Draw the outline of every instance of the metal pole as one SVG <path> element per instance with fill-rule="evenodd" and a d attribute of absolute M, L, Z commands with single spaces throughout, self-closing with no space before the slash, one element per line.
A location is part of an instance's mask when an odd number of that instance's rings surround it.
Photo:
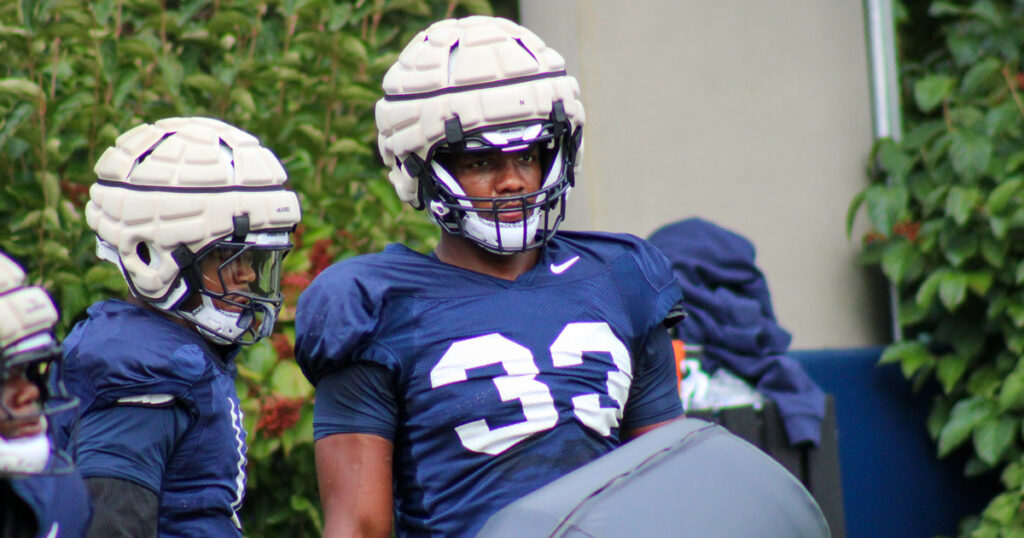
<path fill-rule="evenodd" d="M 898 141 L 902 139 L 902 130 L 896 55 L 895 50 L 895 28 L 891 0 L 864 0 L 864 5 L 870 69 L 874 135 L 875 139 L 888 138 Z M 895 342 L 902 339 L 902 330 L 898 318 L 899 298 L 895 285 L 889 283 L 889 294 L 892 336 Z"/>

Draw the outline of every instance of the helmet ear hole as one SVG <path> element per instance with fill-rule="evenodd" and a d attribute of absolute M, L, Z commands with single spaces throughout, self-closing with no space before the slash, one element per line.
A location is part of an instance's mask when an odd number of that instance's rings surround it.
<path fill-rule="evenodd" d="M 160 264 L 159 252 L 148 242 L 139 242 L 136 246 L 136 254 L 143 263 L 152 268 L 157 268 Z"/>

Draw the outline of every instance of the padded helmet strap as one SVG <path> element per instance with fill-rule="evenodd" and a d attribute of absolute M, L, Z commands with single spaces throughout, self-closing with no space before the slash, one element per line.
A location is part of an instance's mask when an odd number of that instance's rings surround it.
<path fill-rule="evenodd" d="M 239 216 L 234 216 L 232 219 L 234 231 L 232 237 L 233 241 L 238 242 L 243 242 L 250 231 L 250 222 L 248 214 L 244 214 Z"/>
<path fill-rule="evenodd" d="M 464 133 L 460 119 L 457 116 L 445 121 L 445 141 L 452 152 L 457 153 L 463 151 L 465 146 Z"/>
<path fill-rule="evenodd" d="M 422 210 L 426 205 L 426 201 L 434 198 L 431 196 L 432 185 L 430 185 L 428 168 L 424 160 L 414 153 L 410 153 L 402 162 L 402 166 L 410 177 L 417 178 L 418 187 L 416 203 L 412 204 L 412 207 L 417 210 Z"/>
<path fill-rule="evenodd" d="M 562 100 L 557 100 L 552 103 L 552 110 L 550 115 L 550 119 L 553 124 L 553 133 L 556 138 L 560 138 L 565 131 L 565 125 L 569 123 L 567 118 Z"/>

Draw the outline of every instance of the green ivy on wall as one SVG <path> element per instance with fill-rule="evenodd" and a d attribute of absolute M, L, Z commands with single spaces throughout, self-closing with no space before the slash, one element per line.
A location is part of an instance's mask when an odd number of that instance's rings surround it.
<path fill-rule="evenodd" d="M 983 513 L 962 522 L 961 535 L 977 537 L 1024 536 L 1024 312 L 1024 68 L 1024 3 L 1006 0 L 935 1 L 899 6 L 902 94 L 906 133 L 901 141 L 881 140 L 874 147 L 873 183 L 853 199 L 847 219 L 848 231 L 859 211 L 865 210 L 873 229 L 864 238 L 863 262 L 879 267 L 898 292 L 898 317 L 905 336 L 885 349 L 881 363 L 897 363 L 916 388 L 933 380 L 942 388 L 926 424 L 941 458 L 960 451 L 969 455 L 964 472 L 969 476 L 996 471 L 1006 489 L 991 500 Z"/>
<path fill-rule="evenodd" d="M 494 11 L 488 0 L 22 0 L 0 2 L 0 186 L 0 249 L 22 262 L 33 282 L 44 285 L 58 301 L 62 314 L 60 333 L 65 334 L 88 305 L 105 297 L 126 295 L 127 289 L 113 265 L 96 260 L 94 237 L 82 217 L 95 162 L 119 134 L 140 123 L 171 116 L 213 116 L 255 134 L 281 159 L 303 204 L 303 218 L 285 268 L 286 305 L 273 337 L 247 349 L 240 359 L 238 384 L 249 434 L 249 487 L 242 514 L 247 536 L 317 536 L 322 528 L 312 450 L 312 391 L 292 359 L 294 306 L 299 293 L 318 272 L 337 259 L 381 249 L 386 243 L 400 241 L 423 251 L 432 248 L 438 231 L 424 217 L 399 203 L 377 153 L 373 110 L 384 74 L 406 42 L 435 19 Z M 495 1 L 502 15 L 515 16 L 515 2 Z"/>

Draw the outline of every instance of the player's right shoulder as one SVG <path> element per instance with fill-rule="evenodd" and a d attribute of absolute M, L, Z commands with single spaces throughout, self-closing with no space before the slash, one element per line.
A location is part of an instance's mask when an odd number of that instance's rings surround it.
<path fill-rule="evenodd" d="M 323 271 L 300 296 L 295 319 L 297 362 L 309 379 L 315 383 L 319 378 L 346 363 L 355 354 L 369 360 L 374 359 L 376 335 L 387 318 L 392 298 L 414 294 L 426 285 L 431 259 L 399 245 L 390 245 L 383 252 L 358 256 L 338 262 Z"/>
<path fill-rule="evenodd" d="M 154 394 L 170 395 L 178 399 L 187 398 L 193 385 L 199 381 L 208 365 L 205 348 L 199 334 L 158 315 L 122 301 L 106 301 L 90 306 L 88 318 L 77 325 L 64 343 L 65 368 L 64 377 L 68 388 L 78 396 L 97 401 L 101 405 L 111 405 L 123 399 L 139 398 Z"/>
<path fill-rule="evenodd" d="M 313 279 L 313 285 L 330 285 L 334 286 L 353 281 L 370 281 L 377 280 L 386 281 L 400 279 L 404 275 L 415 271 L 415 267 L 430 262 L 429 258 L 415 252 L 400 244 L 390 244 L 383 251 L 350 257 L 336 262 L 328 267 Z"/>
<path fill-rule="evenodd" d="M 408 292 L 427 283 L 424 276 L 436 261 L 398 244 L 392 244 L 380 252 L 355 256 L 334 263 L 314 278 L 312 282 L 300 295 L 297 316 L 324 309 L 332 309 L 342 306 L 346 307 L 361 306 L 373 308 L 379 306 L 387 294 Z"/>

